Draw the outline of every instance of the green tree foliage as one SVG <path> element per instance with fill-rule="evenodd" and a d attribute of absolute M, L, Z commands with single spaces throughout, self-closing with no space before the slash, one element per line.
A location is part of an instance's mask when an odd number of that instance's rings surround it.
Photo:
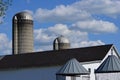
<path fill-rule="evenodd" d="M 0 23 L 2 23 L 2 21 L 6 14 L 6 12 L 8 8 L 11 4 L 12 0 L 0 0 Z"/>

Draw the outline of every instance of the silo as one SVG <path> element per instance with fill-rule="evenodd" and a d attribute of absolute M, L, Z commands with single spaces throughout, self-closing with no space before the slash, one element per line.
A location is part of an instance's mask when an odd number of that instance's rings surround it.
<path fill-rule="evenodd" d="M 70 43 L 68 39 L 62 35 L 58 37 L 54 40 L 53 45 L 53 49 L 55 50 L 68 49 L 70 48 Z"/>
<path fill-rule="evenodd" d="M 25 12 L 20 12 L 13 16 L 13 25 L 12 26 L 13 30 L 12 30 L 13 32 L 12 37 L 13 35 L 13 40 L 12 44 L 13 50 L 13 54 L 18 54 L 32 52 L 33 50 L 33 19 L 30 13 L 23 11 Z"/>

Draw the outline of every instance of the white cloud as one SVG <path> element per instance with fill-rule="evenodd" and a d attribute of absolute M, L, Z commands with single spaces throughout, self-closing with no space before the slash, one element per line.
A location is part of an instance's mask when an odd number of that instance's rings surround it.
<path fill-rule="evenodd" d="M 52 32 L 57 35 L 67 35 L 72 31 L 69 30 L 67 25 L 61 24 L 56 24 L 55 26 L 51 27 L 48 28 L 49 32 Z"/>
<path fill-rule="evenodd" d="M 33 11 L 29 10 L 24 10 L 24 11 L 29 13 L 29 14 L 33 15 Z"/>
<path fill-rule="evenodd" d="M 6 34 L 2 33 L 0 33 L 0 50 L 1 54 L 11 54 L 11 50 L 12 52 L 11 48 L 12 50 L 12 41 L 9 40 Z"/>
<path fill-rule="evenodd" d="M 39 21 L 40 22 L 46 22 L 44 23 L 49 22 L 70 22 L 81 21 L 86 20 L 93 19 L 95 18 L 91 16 L 95 15 L 99 15 L 97 16 L 103 15 L 113 17 L 118 17 L 116 16 L 120 15 L 120 7 L 119 9 L 120 1 L 118 0 L 81 0 L 79 1 L 74 3 L 70 5 L 64 6 L 66 5 L 61 5 L 57 6 L 54 8 L 50 10 L 48 9 L 43 9 L 41 8 L 37 9 L 34 16 L 35 20 Z"/>
<path fill-rule="evenodd" d="M 62 34 L 63 35 L 69 39 L 71 44 L 71 48 L 83 47 L 88 46 L 99 45 L 103 44 L 103 42 L 99 40 L 97 41 L 90 41 L 88 40 L 88 36 L 87 32 L 83 32 L 74 30 L 71 30 L 67 25 L 63 24 L 57 24 L 48 28 L 44 28 L 44 29 L 42 28 L 34 30 L 34 40 L 35 44 L 34 48 L 35 46 L 35 51 L 39 51 L 52 50 L 53 48 L 53 42 L 55 38 Z M 12 48 L 12 41 L 8 39 L 7 35 L 3 33 L 0 33 L 0 49 L 1 55 L 10 54 L 11 54 Z M 59 35 L 56 35 L 57 34 Z"/>
<path fill-rule="evenodd" d="M 52 48 L 53 42 L 55 38 L 61 35 L 63 35 L 67 37 L 70 41 L 72 43 L 76 42 L 76 43 L 84 40 L 88 40 L 88 34 L 85 32 L 78 31 L 72 30 L 70 30 L 68 26 L 63 24 L 57 24 L 55 25 L 47 28 L 41 29 L 43 28 L 35 30 L 34 32 L 35 36 L 34 34 L 35 40 L 35 50 L 40 50 L 38 49 L 45 50 L 51 50 Z"/>
<path fill-rule="evenodd" d="M 81 1 L 74 3 L 70 6 L 73 6 L 75 8 L 84 10 L 90 13 L 91 14 L 101 14 L 108 15 L 114 17 L 112 16 L 116 16 L 120 14 L 120 10 L 119 6 L 120 4 L 120 0 L 81 0 Z"/>
<path fill-rule="evenodd" d="M 41 29 L 43 28 L 39 29 L 38 29 L 34 31 L 35 35 L 35 50 L 37 51 L 52 50 L 53 48 L 53 42 L 55 38 L 62 34 L 63 35 L 69 39 L 71 44 L 71 48 L 84 47 L 88 46 L 92 46 L 101 45 L 105 43 L 99 40 L 95 41 L 90 41 L 88 40 L 88 36 L 87 32 L 82 32 L 79 30 L 80 31 L 75 30 L 71 30 L 67 25 L 63 24 L 57 24 L 53 26 L 50 26 L 52 27 Z M 59 35 L 56 35 L 57 34 Z"/>
<path fill-rule="evenodd" d="M 100 40 L 92 41 L 88 39 L 88 32 L 95 33 L 113 33 L 117 31 L 118 29 L 115 25 L 114 23 L 107 21 L 101 21 L 103 20 L 98 21 L 94 19 L 93 15 L 97 15 L 99 16 L 101 15 L 113 17 L 117 17 L 120 13 L 120 7 L 119 9 L 120 1 L 118 0 L 81 0 L 79 1 L 74 3 L 70 5 L 64 6 L 66 5 L 59 5 L 52 9 L 43 9 L 41 8 L 37 9 L 35 13 L 31 12 L 33 11 L 25 10 L 27 11 L 34 15 L 34 19 L 41 23 L 47 23 L 52 22 L 56 24 L 47 28 L 34 29 L 35 48 L 35 51 L 50 50 L 52 49 L 53 40 L 60 35 L 63 35 L 67 37 L 70 41 L 73 48 L 78 47 L 85 47 L 87 46 L 100 45 L 105 43 Z M 7 38 L 6 34 L 4 34 L 0 33 L 0 49 L 1 53 L 6 54 L 7 54 L 11 53 L 11 44 L 12 42 Z M 29 4 L 29 2 L 31 0 L 27 0 Z M 70 25 L 69 27 L 67 24 L 67 23 Z M 57 24 L 60 23 L 62 24 Z"/>
<path fill-rule="evenodd" d="M 96 46 L 99 45 L 104 45 L 105 43 L 100 40 L 96 40 L 98 41 L 80 41 L 82 42 L 72 44 L 72 48 L 81 47 Z"/>
<path fill-rule="evenodd" d="M 72 25 L 74 29 L 78 29 L 89 32 L 94 33 L 115 33 L 118 29 L 113 23 L 106 21 L 99 20 L 101 21 L 94 20 L 90 20 L 92 21 L 82 21 L 76 22 L 76 23 Z"/>
<path fill-rule="evenodd" d="M 56 24 L 56 25 L 45 28 L 37 29 L 34 31 L 35 35 L 35 49 L 38 50 L 47 50 L 52 49 L 52 45 L 53 41 L 57 36 L 61 35 L 61 34 L 66 36 L 66 37 L 70 39 L 72 48 L 73 47 L 83 47 L 87 46 L 100 45 L 105 43 L 100 40 L 92 41 L 88 39 L 88 32 L 95 33 L 100 33 L 98 34 L 107 33 L 114 33 L 118 30 L 117 26 L 113 23 L 106 20 L 107 21 L 103 21 L 102 18 L 99 21 L 94 19 L 93 15 L 98 15 L 96 16 L 101 17 L 101 15 L 108 16 L 114 18 L 112 17 L 117 17 L 120 13 L 119 4 L 120 6 L 120 1 L 118 0 L 81 0 L 79 1 L 74 3 L 70 5 L 64 6 L 66 5 L 59 5 L 52 9 L 44 9 L 40 8 L 36 10 L 36 11 L 34 14 L 34 19 L 41 23 L 47 23 L 52 22 Z M 70 26 L 67 25 L 68 22 Z M 62 24 L 57 24 L 60 23 Z"/>
<path fill-rule="evenodd" d="M 39 21 L 40 22 L 74 22 L 79 20 L 83 20 L 91 18 L 90 14 L 83 10 L 77 9 L 73 7 L 68 5 L 68 6 L 67 6 L 62 5 L 58 6 L 55 8 L 51 10 L 45 9 L 40 9 L 42 8 L 37 9 L 34 16 L 35 20 Z"/>

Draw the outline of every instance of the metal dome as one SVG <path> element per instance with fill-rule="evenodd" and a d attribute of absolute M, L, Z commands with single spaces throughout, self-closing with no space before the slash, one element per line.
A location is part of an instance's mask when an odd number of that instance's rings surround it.
<path fill-rule="evenodd" d="M 54 43 L 70 43 L 68 39 L 65 37 L 61 35 L 62 36 L 57 37 L 54 41 Z"/>
<path fill-rule="evenodd" d="M 33 20 L 32 15 L 29 13 L 25 11 L 21 12 L 20 12 L 16 14 L 13 18 L 13 19 L 17 20 L 21 19 L 19 20 L 24 19 L 29 20 Z"/>

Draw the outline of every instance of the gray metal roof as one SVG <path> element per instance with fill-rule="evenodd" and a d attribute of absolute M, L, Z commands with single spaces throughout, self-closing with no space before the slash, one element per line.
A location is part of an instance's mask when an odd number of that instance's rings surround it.
<path fill-rule="evenodd" d="M 111 56 L 108 56 L 105 60 L 98 68 L 95 72 L 98 73 L 102 73 L 115 72 L 120 72 L 120 59 L 118 58 L 114 55 L 109 55 Z"/>
<path fill-rule="evenodd" d="M 89 73 L 78 61 L 74 58 L 68 61 L 56 74 L 61 75 L 76 75 L 89 74 Z"/>

